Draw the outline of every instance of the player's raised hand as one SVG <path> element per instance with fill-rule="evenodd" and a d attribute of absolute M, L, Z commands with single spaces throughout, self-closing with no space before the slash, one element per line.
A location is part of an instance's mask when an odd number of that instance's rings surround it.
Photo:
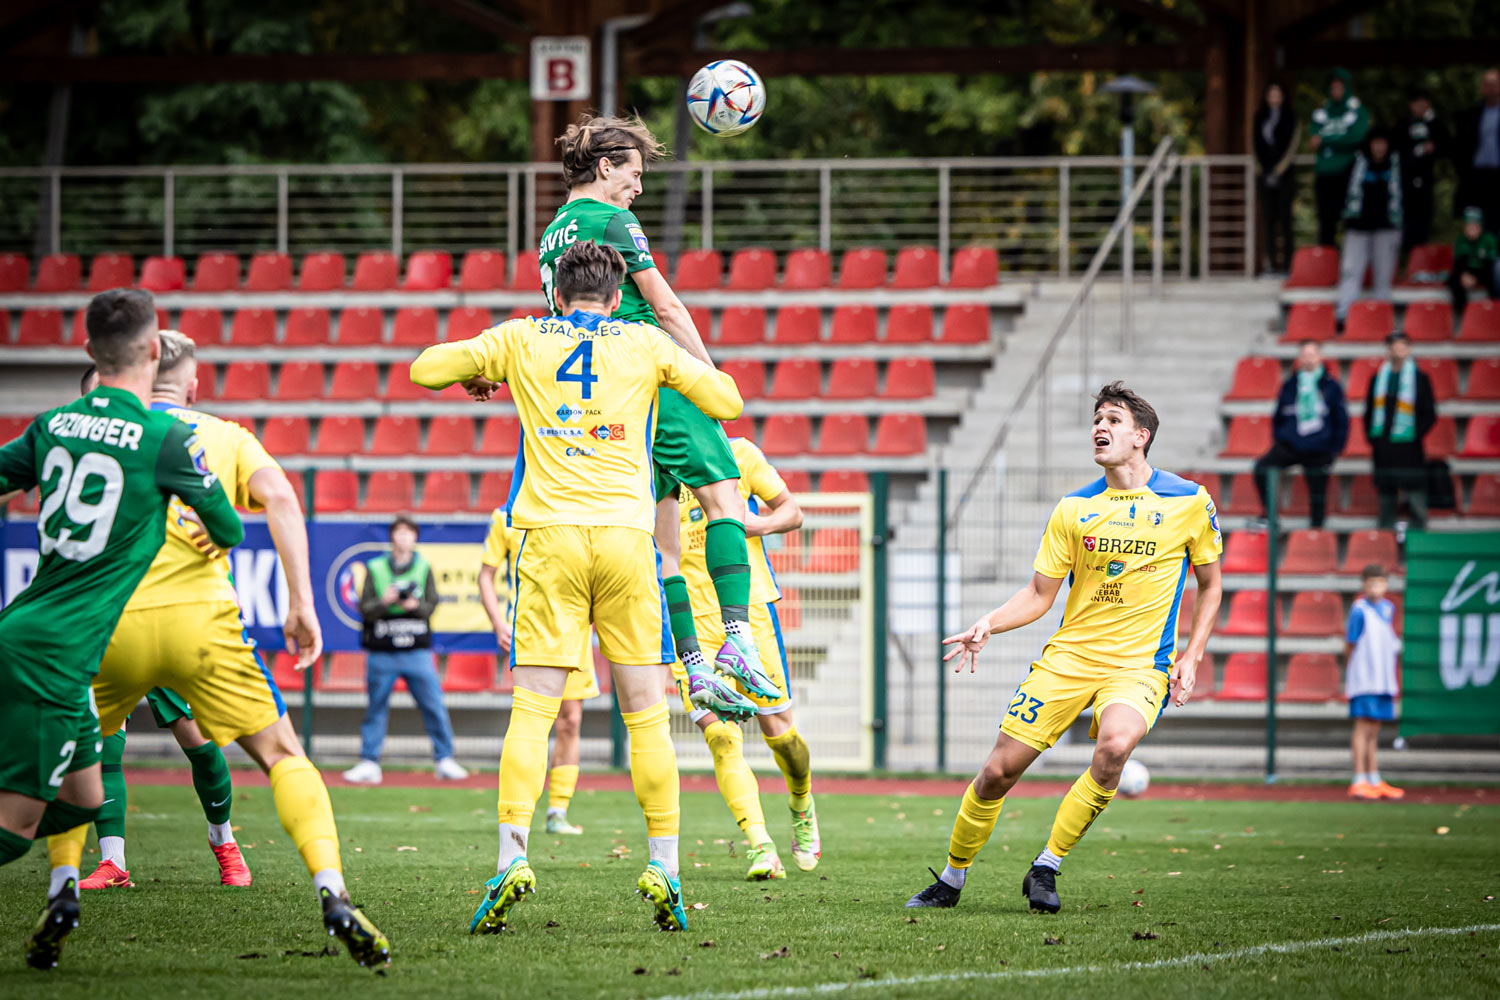
<path fill-rule="evenodd" d="M 320 624 L 311 606 L 294 606 L 289 607 L 283 629 L 287 650 L 294 652 L 297 656 L 297 670 L 304 670 L 312 666 L 318 659 L 322 651 L 322 640 Z"/>
<path fill-rule="evenodd" d="M 1190 698 L 1196 682 L 1196 674 L 1199 662 L 1197 658 L 1185 654 L 1175 664 L 1169 678 L 1169 696 L 1177 707 L 1185 705 Z"/>
<path fill-rule="evenodd" d="M 462 387 L 474 400 L 482 402 L 488 401 L 499 387 L 500 383 L 488 380 L 481 375 L 477 375 L 462 383 Z"/>
<path fill-rule="evenodd" d="M 194 547 L 206 558 L 211 560 L 219 557 L 221 552 L 208 535 L 206 528 L 200 518 L 189 508 L 181 507 L 177 514 L 179 522 L 183 524 Z"/>
<path fill-rule="evenodd" d="M 983 618 L 967 631 L 947 637 L 943 640 L 943 645 L 955 647 L 945 654 L 944 662 L 952 661 L 956 656 L 959 661 L 955 667 L 955 672 L 960 672 L 965 665 L 974 673 L 978 653 L 986 645 L 991 633 L 988 618 Z"/>

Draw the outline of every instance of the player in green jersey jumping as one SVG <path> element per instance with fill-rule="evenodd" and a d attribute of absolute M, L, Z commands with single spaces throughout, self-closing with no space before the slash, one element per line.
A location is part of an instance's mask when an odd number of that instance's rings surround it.
<path fill-rule="evenodd" d="M 0 447 L 0 492 L 40 486 L 39 563 L 33 582 L 0 613 L 0 866 L 24 856 L 34 838 L 57 834 L 94 821 L 102 805 L 100 729 L 89 686 L 123 609 L 164 543 L 167 505 L 174 494 L 193 507 L 211 539 L 225 549 L 241 542 L 244 528 L 204 457 L 191 427 L 167 413 L 146 408 L 161 354 L 153 298 L 145 291 L 118 289 L 96 295 L 87 309 L 88 351 L 98 368 L 100 386 L 81 399 L 38 416 L 20 438 Z M 77 868 L 54 868 L 47 903 L 27 947 L 27 964 L 44 969 L 55 967 L 63 939 L 78 923 Z"/>
<path fill-rule="evenodd" d="M 694 705 L 731 718 L 753 718 L 756 707 L 715 674 L 698 647 L 691 603 L 680 567 L 678 484 L 686 485 L 698 499 L 706 516 L 706 560 L 724 622 L 726 641 L 715 657 L 715 665 L 759 697 L 777 698 L 778 686 L 763 670 L 749 621 L 750 570 L 745 531 L 746 504 L 739 491 L 739 469 L 722 427 L 677 392 L 662 387 L 652 453 L 657 509 L 655 536 L 676 649 L 689 674 L 689 694 Z M 588 116 L 557 139 L 569 196 L 541 237 L 539 260 L 544 295 L 554 314 L 553 275 L 559 257 L 578 241 L 591 240 L 619 251 L 628 267 L 614 319 L 656 325 L 698 360 L 713 364 L 689 313 L 655 265 L 645 233 L 629 207 L 642 190 L 641 177 L 646 166 L 661 155 L 662 146 L 640 120 Z M 559 381 L 587 381 L 596 377 L 585 358 L 577 371 L 565 364 L 557 373 Z"/>

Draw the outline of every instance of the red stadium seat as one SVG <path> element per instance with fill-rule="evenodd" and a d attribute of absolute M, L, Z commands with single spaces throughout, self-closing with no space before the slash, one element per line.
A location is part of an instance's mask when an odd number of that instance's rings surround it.
<path fill-rule="evenodd" d="M 1305 515 L 1310 510 L 1310 496 L 1305 476 L 1287 471 L 1282 474 L 1280 485 L 1279 510 L 1283 517 Z"/>
<path fill-rule="evenodd" d="M 1474 417 L 1469 421 L 1463 450 L 1461 456 L 1467 458 L 1500 458 L 1500 415 L 1492 414 L 1482 414 Z M 1441 453 L 1431 446 L 1432 439 L 1437 437 L 1438 428 L 1436 425 L 1424 443 L 1429 458 L 1441 457 Z M 1444 418 L 1439 418 L 1440 425 Z"/>
<path fill-rule="evenodd" d="M 873 359 L 856 357 L 839 357 L 832 362 L 825 398 L 833 400 L 868 399 L 877 396 L 877 365 Z"/>
<path fill-rule="evenodd" d="M 731 359 L 719 364 L 719 369 L 734 379 L 743 400 L 759 399 L 765 396 L 766 378 L 764 363 L 757 359 Z"/>
<path fill-rule="evenodd" d="M 873 454 L 892 457 L 921 455 L 926 451 L 927 445 L 925 421 L 921 414 L 897 413 L 882 414 L 876 425 Z"/>
<path fill-rule="evenodd" d="M 328 673 L 315 679 L 318 690 L 355 692 L 366 690 L 366 662 L 365 653 L 350 653 L 333 653 L 328 658 Z"/>
<path fill-rule="evenodd" d="M 1334 247 L 1317 246 L 1300 248 L 1295 251 L 1289 276 L 1284 284 L 1285 288 L 1319 288 L 1336 286 L 1339 274 L 1339 251 Z"/>
<path fill-rule="evenodd" d="M 935 249 L 925 246 L 903 247 L 897 254 L 890 287 L 905 289 L 921 289 L 937 287 L 940 283 L 940 259 Z"/>
<path fill-rule="evenodd" d="M 775 255 L 771 250 L 753 248 L 736 250 L 731 258 L 728 281 L 728 289 L 738 291 L 756 291 L 770 288 L 776 284 L 777 267 Z"/>
<path fill-rule="evenodd" d="M 397 513 L 411 510 L 414 505 L 415 487 L 413 473 L 402 470 L 381 470 L 370 474 L 362 507 L 363 511 L 374 513 Z"/>
<path fill-rule="evenodd" d="M 1441 285 L 1445 283 L 1454 265 L 1453 249 L 1451 245 L 1443 244 L 1423 244 L 1412 248 L 1408 258 L 1406 272 L 1406 283 L 1420 285 Z"/>
<path fill-rule="evenodd" d="M 218 309 L 185 309 L 179 315 L 177 329 L 200 346 L 215 346 L 221 344 L 223 339 L 223 317 Z"/>
<path fill-rule="evenodd" d="M 360 401 L 376 399 L 380 397 L 378 385 L 378 369 L 373 362 L 358 360 L 341 360 L 334 365 L 330 389 L 327 398 L 331 400 Z"/>
<path fill-rule="evenodd" d="M 447 290 L 452 285 L 452 256 L 447 252 L 432 250 L 414 252 L 407 261 L 405 278 L 402 287 L 408 291 Z"/>
<path fill-rule="evenodd" d="M 1439 416 L 1430 432 L 1423 442 L 1426 459 L 1445 459 L 1453 456 L 1458 452 L 1456 423 L 1453 417 Z M 1487 453 L 1500 458 L 1500 435 L 1491 430 L 1493 437 Z M 1474 423 L 1471 419 L 1466 441 L 1473 438 Z M 1500 417 L 1490 416 L 1491 421 L 1500 421 Z M 1484 420 L 1484 417 L 1478 417 L 1474 420 Z"/>
<path fill-rule="evenodd" d="M 356 260 L 351 289 L 357 291 L 382 291 L 395 290 L 398 284 L 399 262 L 393 253 L 386 251 L 361 252 Z"/>
<path fill-rule="evenodd" d="M 1463 395 L 1463 399 L 1489 401 L 1500 400 L 1500 358 L 1476 358 L 1471 363 L 1467 389 Z"/>
<path fill-rule="evenodd" d="M 670 262 L 668 254 L 661 249 L 653 248 L 651 251 L 651 256 L 654 266 L 662 275 L 666 275 L 670 273 Z"/>
<path fill-rule="evenodd" d="M 511 472 L 490 471 L 480 475 L 476 508 L 481 511 L 489 511 L 504 505 L 507 499 L 511 482 Z"/>
<path fill-rule="evenodd" d="M 1222 635 L 1238 635 L 1261 636 L 1266 634 L 1267 618 L 1267 599 L 1266 592 L 1262 590 L 1242 590 L 1233 593 L 1229 601 L 1229 614 L 1227 622 L 1219 631 Z"/>
<path fill-rule="evenodd" d="M 251 361 L 234 361 L 225 366 L 223 386 L 217 398 L 223 401 L 263 401 L 270 398 L 270 374 L 269 367 L 265 362 Z"/>
<path fill-rule="evenodd" d="M 184 261 L 178 257 L 151 256 L 146 258 L 142 266 L 139 284 L 141 288 L 154 292 L 179 291 L 186 287 L 186 270 Z"/>
<path fill-rule="evenodd" d="M 289 255 L 276 252 L 260 252 L 252 256 L 244 290 L 256 292 L 285 291 L 292 289 L 292 261 Z"/>
<path fill-rule="evenodd" d="M 8 416 L 0 415 L 0 443 L 8 443 L 23 434 L 33 419 L 26 416 Z"/>
<path fill-rule="evenodd" d="M 1384 359 L 1380 357 L 1360 357 L 1351 361 L 1346 388 L 1346 397 L 1352 401 L 1365 401 L 1370 384 L 1381 365 Z"/>
<path fill-rule="evenodd" d="M 767 418 L 761 437 L 761 448 L 768 457 L 788 457 L 807 455 L 811 450 L 811 421 L 805 414 L 776 414 Z"/>
<path fill-rule="evenodd" d="M 237 291 L 240 284 L 240 262 L 237 255 L 220 251 L 200 254 L 196 262 L 192 286 L 194 291 L 203 292 Z"/>
<path fill-rule="evenodd" d="M 520 447 L 521 431 L 519 420 L 513 415 L 490 416 L 485 422 L 479 446 L 479 454 L 489 458 L 500 458 L 508 461 L 516 455 Z"/>
<path fill-rule="evenodd" d="M 804 571 L 831 573 L 851 572 L 858 568 L 860 556 L 859 530 L 851 528 L 818 528 L 812 534 L 807 560 L 803 567 Z"/>
<path fill-rule="evenodd" d="M 413 416 L 391 415 L 382 415 L 375 419 L 372 443 L 368 453 L 372 455 L 387 456 L 401 456 L 417 454 L 421 451 L 420 442 L 420 426 L 418 418 Z"/>
<path fill-rule="evenodd" d="M 907 304 L 892 306 L 888 312 L 884 341 L 888 343 L 927 343 L 932 341 L 934 329 L 933 317 L 931 307 L 924 304 Z"/>
<path fill-rule="evenodd" d="M 204 400 L 214 399 L 217 394 L 216 368 L 212 362 L 199 360 L 197 364 L 197 400 Z"/>
<path fill-rule="evenodd" d="M 679 291 L 714 290 L 719 288 L 723 280 L 723 262 L 722 255 L 718 250 L 686 250 L 678 256 L 673 283 L 674 288 Z"/>
<path fill-rule="evenodd" d="M 461 263 L 458 287 L 463 291 L 487 291 L 500 290 L 505 287 L 507 260 L 505 252 L 496 250 L 470 250 L 465 253 Z"/>
<path fill-rule="evenodd" d="M 782 287 L 789 290 L 806 290 L 827 288 L 831 283 L 831 257 L 826 251 L 815 249 L 798 249 L 787 255 Z"/>
<path fill-rule="evenodd" d="M 1289 636 L 1311 637 L 1338 635 L 1342 634 L 1344 625 L 1341 600 L 1338 594 L 1329 592 L 1303 591 L 1293 594 L 1290 611 L 1284 633 Z"/>
<path fill-rule="evenodd" d="M 518 306 L 511 311 L 506 318 L 506 321 L 533 318 L 545 318 L 550 315 L 550 310 L 543 303 L 527 307 Z"/>
<path fill-rule="evenodd" d="M 687 310 L 695 328 L 705 342 L 711 341 L 714 335 L 713 326 L 713 311 L 707 307 L 699 306 L 688 306 Z"/>
<path fill-rule="evenodd" d="M 230 328 L 229 344 L 236 346 L 267 346 L 275 343 L 276 323 L 276 314 L 274 310 L 266 309 L 239 309 L 235 314 Z"/>
<path fill-rule="evenodd" d="M 1302 703 L 1322 703 L 1338 699 L 1342 686 L 1341 670 L 1335 656 L 1328 653 L 1296 653 L 1290 659 L 1284 683 L 1277 695 L 1277 702 Z"/>
<path fill-rule="evenodd" d="M 422 450 L 423 455 L 442 456 L 465 456 L 474 454 L 476 428 L 472 418 L 465 415 L 447 415 L 434 417 L 429 424 L 426 447 Z"/>
<path fill-rule="evenodd" d="M 103 253 L 95 256 L 91 262 L 87 287 L 89 292 L 97 292 L 109 289 L 129 287 L 135 283 L 133 258 L 129 254 Z"/>
<path fill-rule="evenodd" d="M 1420 301 L 1409 304 L 1406 309 L 1403 321 L 1403 330 L 1412 341 L 1445 342 L 1453 338 L 1454 334 L 1452 310 L 1448 302 Z"/>
<path fill-rule="evenodd" d="M 341 290 L 345 287 L 346 263 L 343 254 L 335 252 L 320 252 L 310 254 L 303 259 L 298 289 L 302 291 L 330 291 Z"/>
<path fill-rule="evenodd" d="M 1259 357 L 1245 357 L 1237 363 L 1231 387 L 1224 399 L 1231 401 L 1271 400 L 1277 397 L 1282 379 L 1280 365 L 1276 359 Z"/>
<path fill-rule="evenodd" d="M 802 568 L 806 555 L 801 532 L 777 536 L 768 539 L 765 548 L 773 570 L 778 573 L 797 572 Z"/>
<path fill-rule="evenodd" d="M 722 427 L 726 436 L 731 439 L 738 437 L 755 442 L 755 420 L 750 414 L 742 414 L 741 416 L 732 420 L 722 422 Z"/>
<path fill-rule="evenodd" d="M 1336 510 L 1343 515 L 1359 517 L 1374 517 L 1378 511 L 1378 497 L 1375 490 L 1372 477 L 1366 475 L 1349 478 L 1349 498 L 1336 500 Z M 1361 439 L 1365 439 L 1362 431 L 1351 430 L 1351 443 L 1356 435 Z"/>
<path fill-rule="evenodd" d="M 1258 457 L 1269 450 L 1272 440 L 1270 417 L 1255 415 L 1232 417 L 1224 449 L 1220 452 L 1221 457 Z"/>
<path fill-rule="evenodd" d="M 363 346 L 380 344 L 383 340 L 384 330 L 384 319 L 382 311 L 376 308 L 358 307 L 343 310 L 339 317 L 337 342 L 339 346 Z"/>
<path fill-rule="evenodd" d="M 446 340 L 451 341 L 469 339 L 478 335 L 495 323 L 490 311 L 483 307 L 464 307 L 450 310 L 447 316 Z"/>
<path fill-rule="evenodd" d="M 820 492 L 829 493 L 865 493 L 870 491 L 866 473 L 860 470 L 829 470 L 822 474 L 819 485 Z"/>
<path fill-rule="evenodd" d="M 320 421 L 314 454 L 329 456 L 343 456 L 362 453 L 364 449 L 365 432 L 364 423 L 361 417 L 342 415 L 340 416 L 326 416 Z"/>
<path fill-rule="evenodd" d="M 1466 511 L 1470 516 L 1481 517 L 1500 517 L 1500 475 L 1492 474 L 1479 474 L 1475 479 L 1469 505 Z"/>
<path fill-rule="evenodd" d="M 867 247 L 847 250 L 842 257 L 838 282 L 838 287 L 842 289 L 866 289 L 880 287 L 885 284 L 887 264 L 885 250 Z"/>
<path fill-rule="evenodd" d="M 349 470 L 324 470 L 317 473 L 314 483 L 313 509 L 315 513 L 341 513 L 355 511 L 359 505 L 357 474 Z"/>
<path fill-rule="evenodd" d="M 724 309 L 721 314 L 717 342 L 722 345 L 741 345 L 763 343 L 765 335 L 765 311 L 760 307 L 736 306 Z"/>
<path fill-rule="evenodd" d="M 771 339 L 772 343 L 784 345 L 815 343 L 820 339 L 821 329 L 821 315 L 818 307 L 806 306 L 787 306 L 778 309 L 775 325 Z"/>
<path fill-rule="evenodd" d="M 1287 575 L 1318 575 L 1335 573 L 1337 565 L 1337 537 L 1329 530 L 1293 530 L 1287 537 L 1280 569 L 1281 573 Z"/>
<path fill-rule="evenodd" d="M 281 692 L 301 692 L 305 690 L 306 678 L 304 672 L 297 670 L 297 656 L 292 653 L 282 651 L 275 653 L 272 671 L 272 681 Z M 316 662 L 309 669 L 314 678 L 321 664 Z"/>
<path fill-rule="evenodd" d="M 1225 542 L 1221 570 L 1225 573 L 1264 575 L 1268 568 L 1268 537 L 1266 533 L 1257 531 L 1236 531 L 1228 536 Z"/>
<path fill-rule="evenodd" d="M 426 347 L 438 342 L 438 317 L 435 309 L 428 307 L 404 307 L 396 310 L 391 343 L 395 345 Z"/>
<path fill-rule="evenodd" d="M 1389 531 L 1369 530 L 1350 533 L 1348 539 L 1348 547 L 1343 561 L 1338 570 L 1339 574 L 1358 575 L 1365 566 L 1374 563 L 1382 565 L 1388 572 L 1395 572 L 1400 565 L 1400 556 L 1395 534 Z"/>
<path fill-rule="evenodd" d="M 1184 589 L 1179 606 L 1177 620 L 1177 635 L 1188 635 L 1191 631 L 1191 624 L 1196 605 L 1197 589 L 1193 587 Z"/>
<path fill-rule="evenodd" d="M 1195 677 L 1195 685 L 1193 691 L 1193 700 L 1210 700 L 1214 698 L 1217 679 L 1216 658 L 1211 654 L 1205 653 L 1199 662 Z M 1185 648 L 1180 648 L 1178 656 L 1179 661 L 1186 652 Z"/>
<path fill-rule="evenodd" d="M 25 291 L 29 282 L 30 270 L 29 261 L 25 255 L 16 253 L 0 253 L 0 293 L 18 292 Z"/>
<path fill-rule="evenodd" d="M 1229 480 L 1230 489 L 1228 497 L 1220 497 L 1218 501 L 1221 513 L 1233 516 L 1260 516 L 1263 512 L 1252 473 L 1235 473 Z"/>
<path fill-rule="evenodd" d="M 78 256 L 73 254 L 50 254 L 43 257 L 39 262 L 36 282 L 33 290 L 39 292 L 70 292 L 79 290 L 81 283 L 81 262 Z"/>
<path fill-rule="evenodd" d="M 324 372 L 322 364 L 318 362 L 291 362 L 282 364 L 275 397 L 280 400 L 309 400 L 322 398 L 324 394 Z"/>
<path fill-rule="evenodd" d="M 312 506 L 311 499 L 308 493 L 303 471 L 290 469 L 284 471 L 288 481 L 299 502 L 305 510 L 310 510 Z"/>
<path fill-rule="evenodd" d="M 1457 340 L 1467 342 L 1491 342 L 1500 341 L 1500 303 L 1495 300 L 1470 301 L 1466 307 Z"/>
<path fill-rule="evenodd" d="M 1299 302 L 1292 305 L 1288 314 L 1286 330 L 1281 339 L 1281 343 L 1298 343 L 1305 340 L 1324 341 L 1334 338 L 1336 334 L 1336 317 L 1334 304 L 1329 302 Z"/>
<path fill-rule="evenodd" d="M 939 340 L 944 343 L 987 343 L 991 336 L 991 324 L 988 306 L 973 304 L 949 305 L 945 310 L 941 334 Z"/>
<path fill-rule="evenodd" d="M 1366 299 L 1354 302 L 1350 307 L 1345 322 L 1345 329 L 1341 340 L 1348 342 L 1381 342 L 1394 330 L 1394 311 L 1390 302 Z"/>
<path fill-rule="evenodd" d="M 514 262 L 514 274 L 511 285 L 511 290 L 526 292 L 540 292 L 542 288 L 540 273 L 540 263 L 536 254 L 525 252 L 517 255 Z"/>
<path fill-rule="evenodd" d="M 1458 366 L 1455 360 L 1450 358 L 1426 358 L 1418 362 L 1419 369 L 1429 375 L 1436 401 L 1452 400 L 1458 398 L 1459 394 Z"/>
<path fill-rule="evenodd" d="M 452 512 L 468 510 L 470 506 L 470 485 L 468 472 L 445 470 L 429 472 L 424 477 L 422 500 L 419 509 L 425 512 Z"/>
<path fill-rule="evenodd" d="M 1193 471 L 1182 473 L 1184 478 L 1203 486 L 1217 506 L 1223 497 L 1221 477 L 1218 473 Z"/>
<path fill-rule="evenodd" d="M 1267 674 L 1266 655 L 1262 653 L 1239 652 L 1230 654 L 1226 662 L 1222 684 L 1214 694 L 1215 700 L 1228 701 L 1264 701 L 1266 696 Z"/>
<path fill-rule="evenodd" d="M 887 366 L 885 388 L 881 398 L 890 399 L 925 399 L 935 395 L 935 368 L 931 359 L 924 357 L 894 358 Z"/>
<path fill-rule="evenodd" d="M 451 693 L 481 693 L 495 690 L 497 677 L 497 656 L 492 653 L 452 653 L 447 656 L 446 670 L 442 682 L 443 691 Z"/>
<path fill-rule="evenodd" d="M 795 494 L 812 492 L 811 477 L 807 470 L 797 469 L 779 470 L 788 491 Z"/>
<path fill-rule="evenodd" d="M 331 341 L 331 324 L 328 310 L 320 308 L 296 308 L 288 312 L 283 337 L 283 344 L 290 346 L 326 346 Z"/>
<path fill-rule="evenodd" d="M 817 451 L 818 456 L 843 456 L 865 454 L 869 446 L 869 423 L 863 414 L 832 414 L 823 418 Z"/>
<path fill-rule="evenodd" d="M 871 343 L 877 339 L 877 315 L 874 307 L 861 305 L 839 305 L 833 311 L 831 331 L 829 339 L 829 343 Z"/>
<path fill-rule="evenodd" d="M 268 419 L 259 437 L 264 448 L 274 455 L 295 455 L 308 453 L 310 449 L 310 424 L 306 417 L 298 415 L 280 415 Z"/>
<path fill-rule="evenodd" d="M 54 346 L 63 343 L 64 327 L 62 311 L 51 309 L 37 309 L 22 312 L 17 334 L 16 344 L 24 346 Z M 75 337 L 75 343 L 82 347 L 81 342 Z M 79 316 L 84 314 L 80 309 Z"/>
<path fill-rule="evenodd" d="M 957 250 L 953 257 L 948 287 L 970 288 L 988 287 L 998 283 L 998 254 L 994 248 L 985 246 L 969 246 Z"/>

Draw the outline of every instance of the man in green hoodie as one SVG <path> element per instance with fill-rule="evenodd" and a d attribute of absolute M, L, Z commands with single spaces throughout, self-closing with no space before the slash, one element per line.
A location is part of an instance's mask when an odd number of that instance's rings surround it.
<path fill-rule="evenodd" d="M 1333 71 L 1328 80 L 1328 99 L 1311 115 L 1310 144 L 1315 153 L 1315 195 L 1318 223 L 1318 243 L 1324 246 L 1335 246 L 1338 221 L 1343 213 L 1354 157 L 1363 144 L 1370 125 L 1369 112 L 1351 92 L 1351 76 L 1341 68 Z"/>

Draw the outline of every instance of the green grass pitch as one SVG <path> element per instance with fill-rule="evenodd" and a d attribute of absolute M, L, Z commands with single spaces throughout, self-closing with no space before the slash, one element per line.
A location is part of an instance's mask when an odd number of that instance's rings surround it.
<path fill-rule="evenodd" d="M 946 797 L 823 796 L 818 802 L 826 855 L 819 870 L 760 885 L 742 882 L 745 863 L 725 807 L 713 794 L 684 794 L 683 860 L 690 929 L 680 936 L 657 933 L 632 889 L 645 860 L 643 823 L 629 793 L 589 793 L 586 774 L 571 817 L 587 828 L 581 838 L 531 837 L 540 893 L 517 906 L 512 933 L 472 938 L 465 932 L 481 883 L 495 871 L 494 791 L 336 788 L 333 792 L 351 892 L 392 939 L 393 965 L 384 977 L 359 969 L 342 953 L 328 954 L 308 876 L 274 816 L 267 788 L 241 789 L 233 816 L 256 880 L 251 889 L 220 889 L 196 800 L 189 788 L 133 787 L 128 859 L 137 888 L 84 894 L 82 925 L 68 942 L 60 969 L 44 975 L 24 968 L 21 946 L 45 894 L 43 847 L 0 872 L 0 996 L 33 998 L 324 997 L 355 987 L 360 997 L 797 997 L 825 984 L 853 984 L 852 995 L 915 997 L 994 996 L 1011 989 L 1030 997 L 1132 996 L 1500 996 L 1500 807 L 1121 800 L 1110 808 L 1063 868 L 1061 915 L 1030 915 L 1019 893 L 1019 881 L 1051 822 L 1055 800 L 1011 799 L 956 911 L 907 911 L 901 905 L 940 867 L 956 800 Z M 768 780 L 765 801 L 773 832 L 784 843 L 790 824 Z M 91 842 L 84 873 L 98 862 Z"/>

